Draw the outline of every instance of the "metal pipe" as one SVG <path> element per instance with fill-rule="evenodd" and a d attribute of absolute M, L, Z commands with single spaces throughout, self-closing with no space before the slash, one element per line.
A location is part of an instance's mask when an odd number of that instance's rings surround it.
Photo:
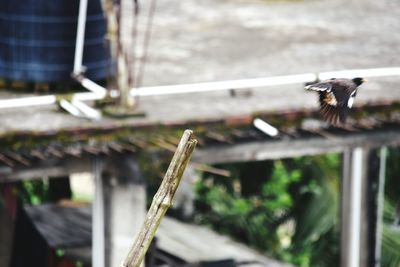
<path fill-rule="evenodd" d="M 388 151 L 387 147 L 380 147 L 380 155 L 379 178 L 378 190 L 377 201 L 377 212 L 376 233 L 375 256 L 375 266 L 378 267 L 380 266 L 381 254 L 382 232 L 383 215 L 384 205 L 384 195 L 385 179 L 386 169 L 387 151 Z"/>
<path fill-rule="evenodd" d="M 62 98 L 62 95 L 57 96 L 55 95 L 47 95 L 45 96 L 38 96 L 28 97 L 9 99 L 4 99 L 0 100 L 0 109 L 15 108 L 34 106 L 40 106 L 56 104 L 57 102 L 57 98 Z M 77 93 L 72 95 L 72 100 L 79 101 L 89 101 L 100 100 L 104 98 L 107 94 L 107 89 L 101 86 L 86 78 L 81 78 L 83 79 L 77 80 L 86 88 L 92 92 L 87 92 Z"/>
<path fill-rule="evenodd" d="M 73 70 L 73 74 L 78 75 L 82 73 L 83 71 L 82 60 L 83 62 L 83 52 L 84 48 L 85 30 L 86 22 L 87 10 L 87 6 L 88 0 L 80 0 L 79 11 L 77 27 L 76 43 L 75 47 L 74 66 Z"/>
<path fill-rule="evenodd" d="M 84 77 L 80 79 L 80 81 L 81 85 L 92 92 L 98 95 L 99 97 L 104 98 L 107 94 L 107 89 L 101 86 L 96 83 L 85 77 Z"/>
<path fill-rule="evenodd" d="M 292 84 L 310 82 L 319 79 L 323 80 L 334 77 L 371 77 L 394 76 L 400 76 L 400 67 L 389 67 L 387 68 L 359 69 L 325 72 L 317 74 L 311 73 L 292 75 L 280 76 L 261 78 L 236 80 L 213 82 L 190 84 L 186 84 L 162 86 L 157 86 L 137 88 L 133 88 L 130 92 L 132 96 L 143 96 L 166 95 L 174 94 L 195 93 L 236 89 L 244 89 Z"/>
<path fill-rule="evenodd" d="M 311 73 L 294 75 L 280 76 L 262 78 L 212 82 L 205 83 L 159 86 L 136 88 L 130 91 L 131 96 L 148 96 L 193 93 L 198 93 L 210 91 L 215 91 L 237 89 L 243 89 L 283 85 L 309 82 L 314 80 L 318 77 L 322 79 L 326 77 L 337 77 L 348 76 L 352 77 L 356 76 L 369 77 L 400 76 L 400 67 L 394 67 L 392 68 L 360 69 L 358 70 L 348 70 L 329 72 L 325 72 L 318 74 Z M 49 95 L 47 96 L 41 96 L 22 98 L 0 100 L 0 109 L 9 108 L 46 105 L 56 104 L 56 95 Z M 73 99 L 81 101 L 90 101 L 103 99 L 107 93 L 106 89 L 88 79 L 78 75 L 75 78 L 86 88 L 92 92 L 77 93 L 73 95 Z"/>
<path fill-rule="evenodd" d="M 351 179 L 350 196 L 350 207 L 349 238 L 349 253 L 350 257 L 348 259 L 348 267 L 360 267 L 360 258 L 361 226 L 361 212 L 362 190 L 363 170 L 366 166 L 363 166 L 363 159 L 364 153 L 363 148 L 358 147 L 353 150 L 352 155 Z"/>
<path fill-rule="evenodd" d="M 61 108 L 62 108 L 72 115 L 77 117 L 81 117 L 81 113 L 79 109 L 71 103 L 68 101 L 64 99 L 61 99 L 59 105 L 60 103 Z"/>
<path fill-rule="evenodd" d="M 89 106 L 82 102 L 76 100 L 72 100 L 72 105 L 76 107 L 84 116 L 90 119 L 97 120 L 101 119 L 101 113 L 97 110 Z"/>
<path fill-rule="evenodd" d="M 351 178 L 352 158 L 352 148 L 348 147 L 344 149 L 342 157 L 342 179 L 340 179 L 341 185 L 341 191 L 340 195 L 341 199 L 340 220 L 340 265 L 338 266 L 345 267 L 349 267 L 349 259 L 352 255 L 349 255 L 350 249 L 349 237 L 350 233 L 350 216 L 351 212 L 350 207 Z"/>
<path fill-rule="evenodd" d="M 276 128 L 264 121 L 258 118 L 257 118 L 253 120 L 253 125 L 258 129 L 264 133 L 272 137 L 278 136 L 279 132 Z"/>
<path fill-rule="evenodd" d="M 145 87 L 141 88 L 135 88 L 131 90 L 131 96 L 142 96 L 165 95 L 175 94 L 194 93 L 199 93 L 211 91 L 216 91 L 236 89 L 245 89 L 261 87 L 283 85 L 308 82 L 311 81 L 316 80 L 317 75 L 312 73 L 303 74 L 271 77 L 250 79 L 235 80 L 203 83 L 162 86 Z"/>
<path fill-rule="evenodd" d="M 56 96 L 54 95 L 48 95 L 46 96 L 38 96 L 30 97 L 18 98 L 10 99 L 0 100 L 0 109 L 12 108 L 16 108 L 30 106 L 37 106 L 50 105 L 56 103 Z"/>
<path fill-rule="evenodd" d="M 399 76 L 400 74 L 400 67 L 388 67 L 384 68 L 361 69 L 343 70 L 339 71 L 323 72 L 319 73 L 318 77 L 321 80 L 332 78 L 349 78 L 360 77 L 367 78 L 372 77 L 393 76 Z"/>

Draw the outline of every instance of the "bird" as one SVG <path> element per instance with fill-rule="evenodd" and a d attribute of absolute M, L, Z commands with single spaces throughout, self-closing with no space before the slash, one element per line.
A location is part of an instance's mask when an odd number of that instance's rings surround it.
<path fill-rule="evenodd" d="M 334 126 L 338 126 L 342 124 L 345 124 L 348 112 L 352 106 L 357 93 L 358 86 L 368 81 L 365 78 L 357 77 L 352 79 L 342 78 L 332 78 L 319 82 L 307 85 L 304 89 L 319 92 L 320 113 L 324 121 L 325 121 Z"/>

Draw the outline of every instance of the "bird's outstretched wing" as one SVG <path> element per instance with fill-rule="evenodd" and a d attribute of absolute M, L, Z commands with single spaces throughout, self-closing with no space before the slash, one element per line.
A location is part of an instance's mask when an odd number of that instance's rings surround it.
<path fill-rule="evenodd" d="M 340 81 L 335 79 L 328 80 L 306 86 L 305 89 L 319 92 L 320 112 L 323 119 L 329 123 L 333 125 L 338 125 L 345 122 L 348 109 L 344 103 L 347 103 L 348 95 L 346 98 L 346 92 L 341 88 Z"/>
<path fill-rule="evenodd" d="M 305 89 L 308 90 L 316 91 L 321 92 L 328 92 L 332 90 L 332 84 L 328 82 L 319 82 L 321 83 L 317 83 L 305 86 Z"/>

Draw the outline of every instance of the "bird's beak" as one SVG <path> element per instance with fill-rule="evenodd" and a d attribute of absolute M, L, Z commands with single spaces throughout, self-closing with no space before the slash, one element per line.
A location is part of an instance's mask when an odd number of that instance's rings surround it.
<path fill-rule="evenodd" d="M 367 79 L 363 79 L 362 82 L 365 83 L 369 82 L 369 80 Z"/>

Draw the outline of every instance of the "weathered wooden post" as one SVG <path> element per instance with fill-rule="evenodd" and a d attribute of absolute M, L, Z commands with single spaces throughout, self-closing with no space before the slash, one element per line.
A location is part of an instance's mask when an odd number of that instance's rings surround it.
<path fill-rule="evenodd" d="M 146 217 L 146 198 L 144 180 L 140 173 L 138 164 L 132 155 L 116 155 L 106 159 L 94 158 L 92 162 L 92 171 L 95 178 L 96 187 L 92 210 L 93 217 L 92 258 L 92 267 L 114 267 L 119 265 L 126 254 L 128 254 L 122 266 L 139 267 L 154 236 L 156 230 L 167 209 L 172 205 L 172 200 L 179 184 L 180 180 L 197 142 L 193 137 L 192 131 L 186 129 L 160 187 Z M 129 250 L 132 239 L 137 235 L 136 244 Z"/>
<path fill-rule="evenodd" d="M 107 38 L 110 48 L 112 56 L 116 63 L 116 82 L 117 88 L 120 94 L 120 105 L 121 110 L 116 110 L 113 112 L 120 112 L 125 113 L 135 106 L 134 98 L 130 94 L 130 90 L 133 86 L 134 82 L 134 70 L 132 70 L 130 62 L 135 59 L 130 59 L 131 55 L 128 53 L 132 48 L 130 43 L 125 41 L 126 38 L 123 38 L 123 27 L 122 20 L 123 22 L 122 10 L 124 6 L 124 0 L 119 0 L 115 1 L 109 0 L 102 0 L 103 9 L 106 16 L 107 26 Z M 137 16 L 137 13 L 132 15 Z"/>
<path fill-rule="evenodd" d="M 153 199 L 153 201 L 144 221 L 141 229 L 134 243 L 128 253 L 121 266 L 124 267 L 139 267 L 149 247 L 158 227 L 168 208 L 172 205 L 172 201 L 179 184 L 184 171 L 189 161 L 197 143 L 197 140 L 193 138 L 193 132 L 190 130 L 186 130 L 183 135 L 163 180 L 158 190 Z"/>

